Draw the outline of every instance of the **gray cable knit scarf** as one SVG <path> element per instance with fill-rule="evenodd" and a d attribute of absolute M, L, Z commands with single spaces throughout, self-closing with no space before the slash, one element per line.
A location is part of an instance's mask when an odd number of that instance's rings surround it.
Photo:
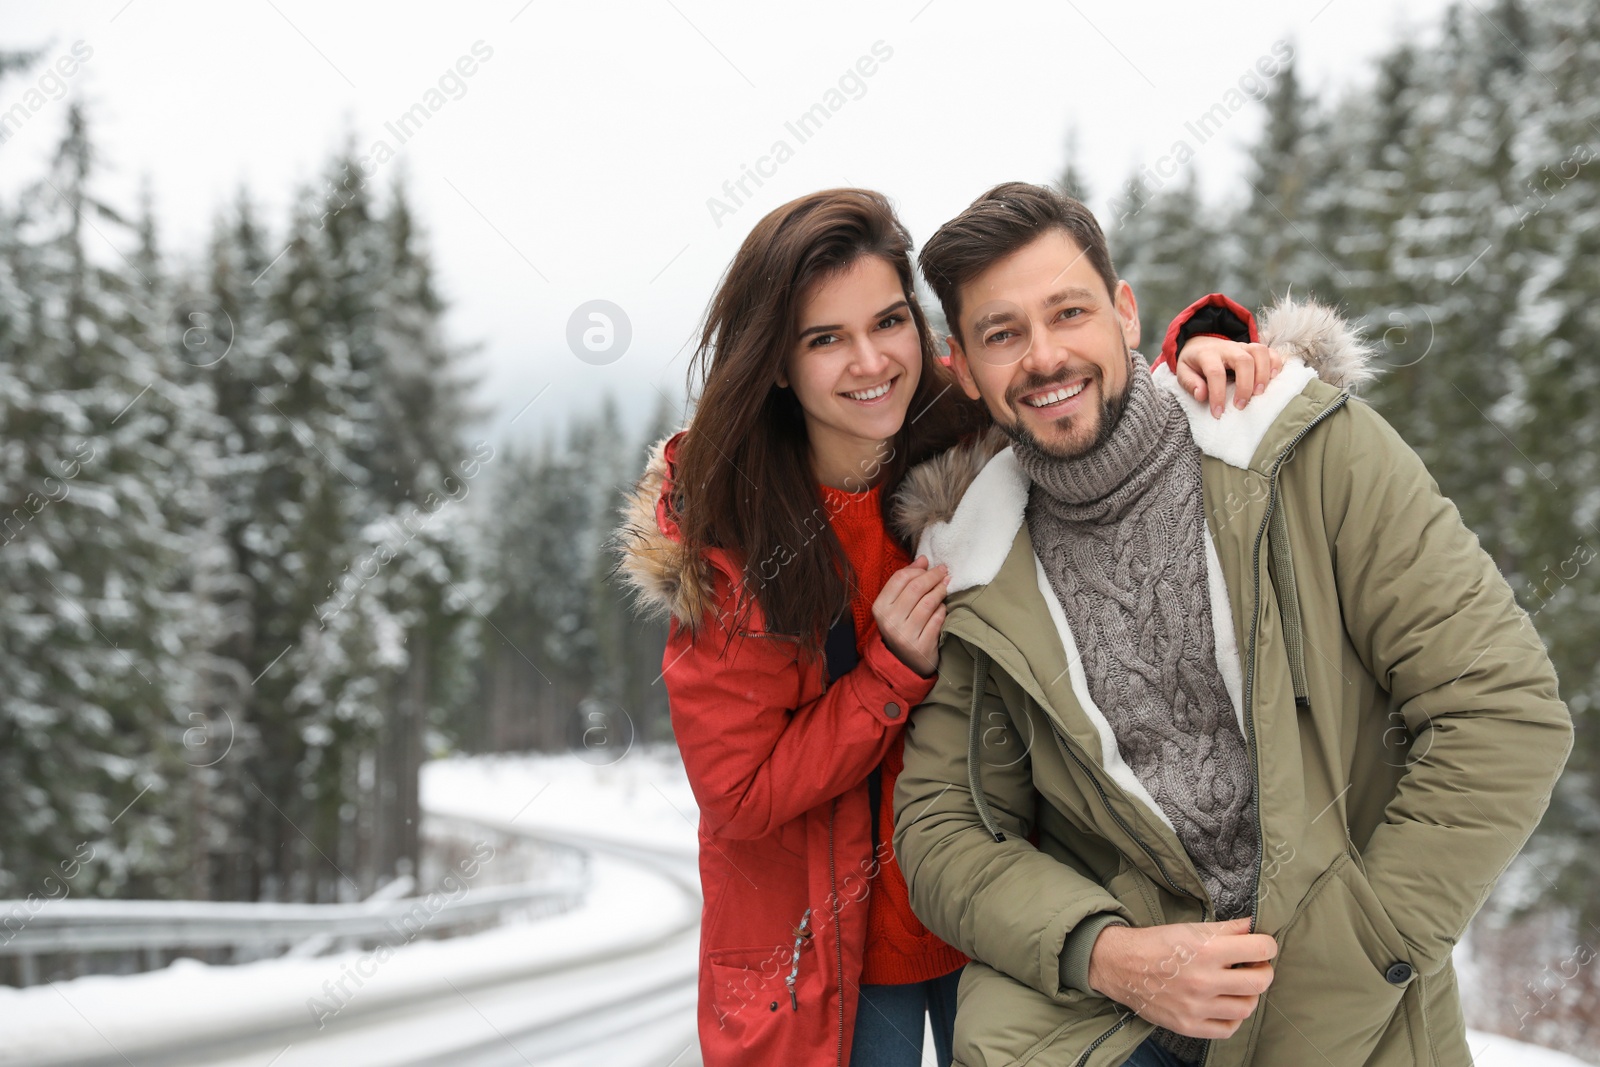
<path fill-rule="evenodd" d="M 1253 777 L 1245 743 L 1217 665 L 1207 581 L 1200 452 L 1179 403 L 1154 385 L 1145 359 L 1133 352 L 1130 388 L 1122 415 L 1106 441 L 1081 457 L 1061 461 L 1020 440 L 1014 450 L 1032 483 L 1026 517 L 1033 544 L 1076 638 L 1091 696 L 1111 725 L 1123 758 L 1172 823 L 1214 901 L 1219 920 L 1248 913 L 1259 848 L 1257 827 L 1251 811 Z"/>

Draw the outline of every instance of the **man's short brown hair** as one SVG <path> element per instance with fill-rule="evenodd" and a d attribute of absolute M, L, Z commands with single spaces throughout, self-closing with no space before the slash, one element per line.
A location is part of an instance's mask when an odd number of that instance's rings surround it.
<path fill-rule="evenodd" d="M 920 253 L 920 269 L 940 303 L 950 330 L 964 346 L 960 323 L 960 289 L 994 263 L 1015 252 L 1052 229 L 1061 229 L 1078 244 L 1106 285 L 1108 296 L 1114 297 L 1118 280 L 1102 228 L 1087 207 L 1080 201 L 1043 186 L 1020 182 L 1006 182 L 987 191 L 956 217 L 939 228 Z"/>

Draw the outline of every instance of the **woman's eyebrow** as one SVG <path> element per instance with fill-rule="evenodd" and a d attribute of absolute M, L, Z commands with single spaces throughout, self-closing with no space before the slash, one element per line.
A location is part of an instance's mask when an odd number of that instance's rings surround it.
<path fill-rule="evenodd" d="M 812 326 L 801 330 L 798 336 L 802 338 L 815 333 L 823 333 L 837 331 L 844 329 L 843 325 L 838 324 Z M 881 319 L 897 309 L 910 307 L 907 300 L 901 299 L 874 314 L 873 319 Z"/>

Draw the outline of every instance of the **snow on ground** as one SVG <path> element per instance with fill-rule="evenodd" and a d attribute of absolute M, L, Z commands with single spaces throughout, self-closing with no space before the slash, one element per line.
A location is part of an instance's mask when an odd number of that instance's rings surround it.
<path fill-rule="evenodd" d="M 548 830 L 564 834 L 591 835 L 597 840 L 679 850 L 692 858 L 697 850 L 698 808 L 675 748 L 671 746 L 635 746 L 613 761 L 595 762 L 601 758 L 593 753 L 499 755 L 430 761 L 422 767 L 421 796 L 424 809 L 431 812 L 457 814 L 515 826 L 527 831 Z"/>
<path fill-rule="evenodd" d="M 81 1054 L 107 1051 L 111 1043 L 126 1051 L 178 1033 L 195 1041 L 230 1030 L 312 1018 L 311 998 L 330 1003 L 327 984 L 346 978 L 347 1003 L 386 998 L 438 985 L 441 975 L 459 983 L 544 960 L 551 963 L 642 940 L 679 922 L 697 907 L 670 879 L 605 853 L 632 844 L 692 857 L 696 846 L 697 808 L 674 750 L 639 747 L 614 762 L 597 765 L 580 756 L 528 755 L 446 759 L 423 768 L 422 797 L 425 810 L 559 834 L 572 843 L 591 842 L 597 849 L 591 862 L 592 889 L 583 906 L 567 914 L 445 941 L 419 941 L 402 948 L 357 985 L 348 978 L 364 954 L 351 952 L 310 959 L 280 959 L 221 968 L 183 960 L 158 972 L 126 977 L 94 976 L 23 990 L 0 987 L 0 1015 L 6 1033 L 0 1064 L 47 1063 L 69 1050 Z M 1493 1035 L 1469 1032 L 1476 1067 L 1583 1067 L 1577 1059 Z"/>
<path fill-rule="evenodd" d="M 1469 1030 L 1467 1036 L 1475 1067 L 1588 1067 L 1584 1062 L 1564 1053 L 1538 1047 L 1498 1035 Z"/>

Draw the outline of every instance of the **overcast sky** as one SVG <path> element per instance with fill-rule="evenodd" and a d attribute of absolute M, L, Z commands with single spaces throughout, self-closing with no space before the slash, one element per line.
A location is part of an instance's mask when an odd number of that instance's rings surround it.
<path fill-rule="evenodd" d="M 859 184 L 889 193 L 919 244 L 983 190 L 1005 179 L 1048 181 L 1059 175 L 1071 129 L 1099 210 L 1136 165 L 1156 163 L 1183 139 L 1207 191 L 1235 196 L 1243 187 L 1240 148 L 1259 126 L 1259 106 L 1248 104 L 1200 139 L 1192 126 L 1288 42 L 1311 89 L 1331 92 L 1370 78 L 1370 60 L 1404 36 L 1432 29 L 1444 0 L 1254 0 L 1199 6 L 1079 0 L 815 0 L 787 5 L 709 0 L 598 2 L 311 3 L 307 0 L 0 2 L 0 48 L 47 48 L 39 68 L 0 83 L 0 113 L 11 109 L 78 40 L 93 51 L 64 89 L 85 101 L 106 163 L 101 192 L 131 208 L 141 176 L 150 176 L 168 250 L 187 257 L 202 249 L 214 213 L 246 183 L 278 233 L 295 196 L 314 197 L 322 161 L 349 136 L 383 185 L 404 171 L 436 257 L 454 339 L 484 346 L 475 361 L 496 428 L 536 434 L 613 390 L 639 415 L 659 390 L 682 394 L 685 346 L 723 268 L 758 217 L 791 198 L 824 187 Z M 0 194 L 36 178 L 61 130 L 65 100 L 47 100 L 0 149 Z M 575 310 L 595 299 L 620 307 L 632 336 L 625 350 L 575 355 L 567 337 Z"/>

